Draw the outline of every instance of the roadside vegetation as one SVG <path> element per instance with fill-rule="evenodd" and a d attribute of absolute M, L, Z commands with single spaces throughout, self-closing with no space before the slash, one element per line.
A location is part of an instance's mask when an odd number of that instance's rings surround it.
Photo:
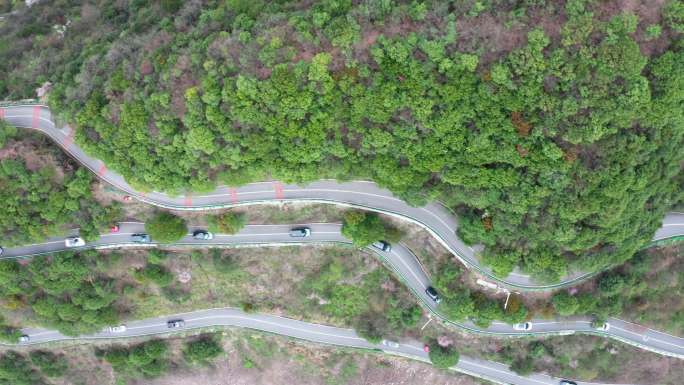
<path fill-rule="evenodd" d="M 121 216 L 120 205 L 101 206 L 94 198 L 91 189 L 93 178 L 88 170 L 80 168 L 59 151 L 35 149 L 33 139 L 18 140 L 16 129 L 7 127 L 0 120 L 0 162 L 0 202 L 2 202 L 2 213 L 0 217 L 0 232 L 2 239 L 0 246 L 6 247 L 42 241 L 51 236 L 62 235 L 74 227 L 79 227 L 81 236 L 87 240 L 96 239 L 100 232 Z"/>
<path fill-rule="evenodd" d="M 188 233 L 187 225 L 184 219 L 165 211 L 160 211 L 145 222 L 145 230 L 153 241 L 161 243 L 171 243 L 179 240 Z"/>
<path fill-rule="evenodd" d="M 166 341 L 160 340 L 152 340 L 144 343 L 128 347 L 117 346 L 102 352 L 96 352 L 101 356 L 111 365 L 118 379 L 126 380 L 140 378 L 153 378 L 158 377 L 165 373 L 168 367 L 168 349 Z"/>
<path fill-rule="evenodd" d="M 95 332 L 106 326 L 117 325 L 124 319 L 137 319 L 213 307 L 232 306 L 248 311 L 284 312 L 291 317 L 356 328 L 361 335 L 377 343 L 384 337 L 399 336 L 415 327 L 422 317 L 422 310 L 408 290 L 371 254 L 348 247 L 283 247 L 258 249 L 218 249 L 168 252 L 163 250 L 63 253 L 32 259 L 23 265 L 13 260 L 0 261 L 0 293 L 3 299 L 0 313 L 6 316 L 7 339 L 13 340 L 19 337 L 13 325 L 38 325 L 59 330 L 67 336 Z"/>
<path fill-rule="evenodd" d="M 208 228 L 210 232 L 224 234 L 235 234 L 241 230 L 247 223 L 247 217 L 244 213 L 233 211 L 229 211 L 221 214 L 208 216 Z"/>
<path fill-rule="evenodd" d="M 173 336 L 162 340 L 142 338 L 115 341 L 97 341 L 90 344 L 66 344 L 51 347 L 58 361 L 67 365 L 62 377 L 49 377 L 31 358 L 37 353 L 41 355 L 46 351 L 29 347 L 28 353 L 0 352 L 0 363 L 4 362 L 2 356 L 16 357 L 34 371 L 32 377 L 28 377 L 29 370 L 12 372 L 19 381 L 8 383 L 22 385 L 74 384 L 85 385 L 199 385 L 226 383 L 229 378 L 231 383 L 285 385 L 297 384 L 308 385 L 385 384 L 389 378 L 406 383 L 445 383 L 456 381 L 461 385 L 476 385 L 481 384 L 477 379 L 462 374 L 437 370 L 428 364 L 397 357 L 359 350 L 316 344 L 280 336 L 240 329 L 228 329 L 195 336 Z M 197 342 L 208 338 L 215 341 L 222 353 L 200 365 L 188 362 L 185 352 Z M 158 362 L 152 371 L 147 373 L 138 370 L 139 366 L 131 361 L 149 361 L 149 352 L 158 343 L 164 344 L 165 353 L 159 356 L 152 352 Z M 2 377 L 4 367 L 0 367 L 0 384 L 8 377 Z M 116 363 L 116 367 L 106 359 L 107 355 Z M 154 371 L 161 366 L 164 370 L 158 374 Z"/>
<path fill-rule="evenodd" d="M 433 278 L 434 287 L 438 290 L 442 298 L 438 310 L 450 320 L 455 321 L 472 320 L 478 327 L 487 328 L 494 320 L 500 320 L 512 324 L 521 322 L 531 316 L 521 298 L 515 294 L 511 296 L 505 309 L 503 301 L 490 298 L 480 291 L 471 290 L 463 281 L 464 270 L 454 263 L 444 263 Z"/>
<path fill-rule="evenodd" d="M 0 290 L 4 311 L 16 311 L 28 317 L 23 322 L 35 322 L 46 327 L 54 328 L 67 335 L 75 335 L 95 332 L 106 326 L 116 324 L 119 315 L 113 304 L 120 294 L 120 290 L 112 278 L 107 273 L 96 268 L 98 253 L 92 250 L 80 253 L 64 252 L 57 255 L 32 259 L 28 264 L 12 260 L 0 260 Z"/>
<path fill-rule="evenodd" d="M 623 266 L 604 273 L 594 280 L 584 284 L 571 292 L 562 291 L 554 295 L 552 302 L 557 313 L 564 316 L 577 315 L 594 315 L 599 322 L 610 316 L 616 316 L 661 330 L 665 330 L 680 336 L 684 335 L 684 300 L 681 295 L 684 290 L 684 244 L 680 243 L 676 245 L 643 250 Z"/>
<path fill-rule="evenodd" d="M 446 346 L 440 345 L 436 339 L 429 344 L 429 357 L 431 361 L 434 366 L 440 369 L 446 369 L 450 368 L 454 366 L 458 363 L 459 359 L 459 352 L 453 347 L 448 345 Z"/>
<path fill-rule="evenodd" d="M 365 247 L 375 242 L 382 240 L 392 243 L 397 242 L 401 239 L 402 235 L 401 231 L 382 220 L 378 214 L 366 211 L 352 210 L 345 213 L 343 219 L 343 225 L 341 231 L 342 235 L 352 240 L 353 244 L 358 247 Z"/>
<path fill-rule="evenodd" d="M 546 372 L 562 378 L 570 378 L 590 382 L 660 384 L 675 385 L 681 383 L 681 374 L 684 367 L 680 359 L 667 357 L 653 353 L 609 339 L 598 337 L 576 335 L 571 337 L 551 337 L 535 340 L 517 339 L 499 340 L 490 344 L 489 348 L 490 352 L 481 356 L 486 359 L 494 360 L 510 365 L 511 369 L 522 375 L 527 375 L 534 372 Z"/>
<path fill-rule="evenodd" d="M 414 205 L 438 198 L 459 213 L 461 239 L 486 244 L 485 260 L 502 277 L 517 266 L 541 280 L 554 281 L 572 269 L 593 270 L 626 261 L 651 238 L 668 207 L 681 202 L 683 65 L 681 1 L 669 0 L 646 7 L 627 8 L 616 1 L 514 2 L 389 1 L 372 3 L 347 1 L 289 2 L 253 1 L 159 3 L 95 1 L 87 4 L 65 0 L 57 7 L 40 3 L 0 24 L 0 32 L 10 44 L 1 45 L 0 97 L 14 99 L 33 96 L 33 90 L 47 80 L 53 83 L 49 99 L 54 112 L 77 127 L 76 141 L 136 185 L 176 192 L 184 190 L 207 191 L 219 183 L 237 185 L 270 177 L 299 182 L 323 178 L 371 178 Z"/>

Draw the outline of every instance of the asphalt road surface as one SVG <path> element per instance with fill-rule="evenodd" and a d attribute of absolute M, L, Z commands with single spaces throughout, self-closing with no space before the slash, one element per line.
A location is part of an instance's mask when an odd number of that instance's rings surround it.
<path fill-rule="evenodd" d="M 93 335 L 74 338 L 65 336 L 57 332 L 39 329 L 25 329 L 32 338 L 25 345 L 76 339 L 81 340 L 109 339 L 127 337 L 144 336 L 174 332 L 190 331 L 191 329 L 206 328 L 218 326 L 234 326 L 263 331 L 319 343 L 363 349 L 381 350 L 389 354 L 402 356 L 430 363 L 428 355 L 423 349 L 423 344 L 413 340 L 389 341 L 377 344 L 373 344 L 358 336 L 354 330 L 340 328 L 305 322 L 283 317 L 250 313 L 245 313 L 240 310 L 231 308 L 221 308 L 204 310 L 136 321 L 127 323 L 125 332 L 114 333 L 104 331 Z M 521 376 L 514 373 L 504 364 L 462 356 L 453 370 L 484 378 L 497 383 L 523 385 L 558 385 L 560 379 L 541 374 L 535 374 L 528 376 Z M 169 329 L 166 321 L 184 319 L 185 325 L 180 328 Z M 577 382 L 584 385 L 589 383 Z"/>
<path fill-rule="evenodd" d="M 406 247 L 400 244 L 394 244 L 388 253 L 370 246 L 368 250 L 376 253 L 386 265 L 394 271 L 414 294 L 431 312 L 444 321 L 465 330 L 482 334 L 499 336 L 550 335 L 582 333 L 595 334 L 613 338 L 652 351 L 676 357 L 684 358 L 684 339 L 615 318 L 609 318 L 609 330 L 603 331 L 592 328 L 590 319 L 581 317 L 561 319 L 544 319 L 532 320 L 532 329 L 528 331 L 515 330 L 511 325 L 496 321 L 488 329 L 482 329 L 469 322 L 452 322 L 441 316 L 438 305 L 424 292 L 431 283 L 430 278 L 415 255 Z M 191 235 L 193 231 L 201 229 L 194 227 L 189 229 L 189 234 L 173 245 L 189 247 L 254 246 L 270 246 L 333 243 L 351 245 L 350 241 L 341 235 L 341 224 L 329 224 L 316 223 L 310 224 L 276 225 L 248 225 L 235 235 L 215 234 L 213 240 L 194 240 Z M 143 222 L 122 222 L 117 233 L 104 234 L 96 241 L 74 250 L 93 248 L 126 247 L 139 247 L 142 245 L 131 242 L 131 235 L 145 232 Z M 66 249 L 63 238 L 54 238 L 43 243 L 5 249 L 2 258 L 9 258 L 58 252 Z M 305 238 L 290 237 L 289 230 L 296 227 L 310 227 L 311 235 Z M 154 247 L 158 244 L 153 241 L 148 246 Z"/>
<path fill-rule="evenodd" d="M 504 279 L 497 278 L 489 268 L 481 265 L 476 256 L 477 249 L 464 244 L 456 235 L 458 224 L 456 216 L 436 201 L 421 207 L 412 207 L 370 181 L 356 181 L 340 183 L 329 180 L 323 180 L 311 183 L 304 186 L 285 184 L 275 181 L 253 183 L 236 188 L 222 186 L 209 193 L 171 196 L 158 192 L 145 193 L 139 192 L 127 183 L 121 175 L 107 168 L 102 161 L 89 156 L 75 144 L 73 138 L 74 132 L 69 126 L 57 127 L 53 121 L 51 111 L 45 106 L 15 106 L 0 108 L 0 117 L 18 127 L 32 128 L 42 131 L 101 179 L 142 201 L 158 206 L 184 210 L 203 210 L 214 208 L 263 203 L 267 201 L 309 201 L 342 204 L 390 214 L 409 220 L 427 229 L 432 235 L 469 268 L 474 269 L 485 275 L 491 280 L 519 290 L 539 290 L 556 288 L 570 285 L 594 274 L 592 273 L 577 273 L 564 278 L 560 283 L 548 285 L 535 283 L 530 277 L 519 272 L 514 272 Z M 684 235 L 684 214 L 672 213 L 665 218 L 664 225 L 656 235 L 655 240 Z"/>

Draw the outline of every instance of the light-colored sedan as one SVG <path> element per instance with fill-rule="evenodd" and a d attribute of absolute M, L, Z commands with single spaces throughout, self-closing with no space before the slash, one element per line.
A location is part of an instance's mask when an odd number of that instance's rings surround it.
<path fill-rule="evenodd" d="M 600 324 L 595 327 L 597 330 L 604 331 L 608 331 L 610 328 L 610 324 L 607 322 L 605 322 Z"/>
<path fill-rule="evenodd" d="M 530 322 L 523 322 L 525 323 L 520 323 L 513 325 L 513 329 L 515 330 L 522 331 L 528 331 L 532 329 L 532 323 Z"/>
<path fill-rule="evenodd" d="M 69 237 L 65 239 L 65 246 L 69 248 L 76 247 L 84 246 L 85 242 L 82 238 L 74 236 L 75 237 Z"/>
<path fill-rule="evenodd" d="M 128 328 L 124 325 L 120 325 L 118 326 L 110 326 L 106 328 L 105 329 L 106 332 L 115 333 L 122 333 L 126 331 L 127 329 Z"/>
<path fill-rule="evenodd" d="M 382 345 L 393 348 L 399 348 L 399 343 L 392 341 L 386 340 L 382 340 Z"/>

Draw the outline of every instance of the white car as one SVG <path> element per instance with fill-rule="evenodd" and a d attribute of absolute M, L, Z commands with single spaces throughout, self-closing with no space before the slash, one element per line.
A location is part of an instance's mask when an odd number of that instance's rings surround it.
<path fill-rule="evenodd" d="M 515 330 L 522 331 L 528 331 L 532 329 L 532 323 L 530 322 L 523 322 L 525 323 L 520 323 L 513 325 L 513 329 Z"/>
<path fill-rule="evenodd" d="M 608 331 L 610 328 L 610 324 L 607 322 L 605 322 L 601 324 L 596 326 L 595 328 L 598 330 L 603 331 Z"/>
<path fill-rule="evenodd" d="M 75 237 L 69 237 L 65 239 L 65 246 L 70 248 L 84 246 L 85 242 L 82 238 L 74 236 Z"/>
<path fill-rule="evenodd" d="M 20 335 L 19 342 L 21 343 L 25 343 L 29 342 L 30 338 L 28 335 L 22 335 L 21 337 Z"/>
<path fill-rule="evenodd" d="M 126 331 L 127 329 L 128 328 L 124 325 L 120 325 L 118 326 L 111 326 L 106 328 L 105 330 L 106 332 L 115 333 L 121 333 Z"/>
<path fill-rule="evenodd" d="M 399 348 L 400 345 L 396 342 L 391 341 L 387 340 L 382 340 L 382 345 L 387 346 L 393 348 Z"/>

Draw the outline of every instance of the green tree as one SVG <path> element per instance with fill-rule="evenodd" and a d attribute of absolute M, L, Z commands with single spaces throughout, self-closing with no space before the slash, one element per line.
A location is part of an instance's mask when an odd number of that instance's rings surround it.
<path fill-rule="evenodd" d="M 183 352 L 183 356 L 187 362 L 195 364 L 206 365 L 212 360 L 219 356 L 224 351 L 220 343 L 220 337 L 217 335 L 207 336 L 205 335 L 196 340 L 187 343 Z"/>
<path fill-rule="evenodd" d="M 429 352 L 429 357 L 433 365 L 438 368 L 442 369 L 446 369 L 450 368 L 454 366 L 458 363 L 459 359 L 459 353 L 456 349 L 451 346 L 445 347 L 440 345 L 435 341 L 429 344 L 430 351 Z"/>
<path fill-rule="evenodd" d="M 171 243 L 179 240 L 187 234 L 187 228 L 185 220 L 182 218 L 166 212 L 159 212 L 145 223 L 145 230 L 154 241 L 165 243 Z"/>
<path fill-rule="evenodd" d="M 574 314 L 580 309 L 580 304 L 576 296 L 572 296 L 566 291 L 562 291 L 555 294 L 552 298 L 552 302 L 554 307 L 558 313 L 562 316 L 569 316 Z"/>
<path fill-rule="evenodd" d="M 37 350 L 29 352 L 29 356 L 32 363 L 39 368 L 42 373 L 48 377 L 62 377 L 66 372 L 68 368 L 68 363 L 65 357 L 48 351 Z"/>
<path fill-rule="evenodd" d="M 234 234 L 240 231 L 247 223 L 246 215 L 243 213 L 230 211 L 217 215 L 208 216 L 209 227 L 209 231 L 224 234 Z"/>
<path fill-rule="evenodd" d="M 347 211 L 344 216 L 342 229 L 341 231 L 344 236 L 352 240 L 353 244 L 359 247 L 364 247 L 369 245 L 374 242 L 381 240 L 385 240 L 395 242 L 400 239 L 401 234 L 383 222 L 377 214 L 361 211 Z"/>
<path fill-rule="evenodd" d="M 37 371 L 32 368 L 26 357 L 21 354 L 14 351 L 8 351 L 0 356 L 0 383 L 8 385 L 36 385 L 45 384 L 45 382 Z"/>
<path fill-rule="evenodd" d="M 144 268 L 137 270 L 135 273 L 136 278 L 142 281 L 148 281 L 152 282 L 161 287 L 165 287 L 171 284 L 174 278 L 173 274 L 167 270 L 164 266 L 155 264 L 147 264 Z"/>

